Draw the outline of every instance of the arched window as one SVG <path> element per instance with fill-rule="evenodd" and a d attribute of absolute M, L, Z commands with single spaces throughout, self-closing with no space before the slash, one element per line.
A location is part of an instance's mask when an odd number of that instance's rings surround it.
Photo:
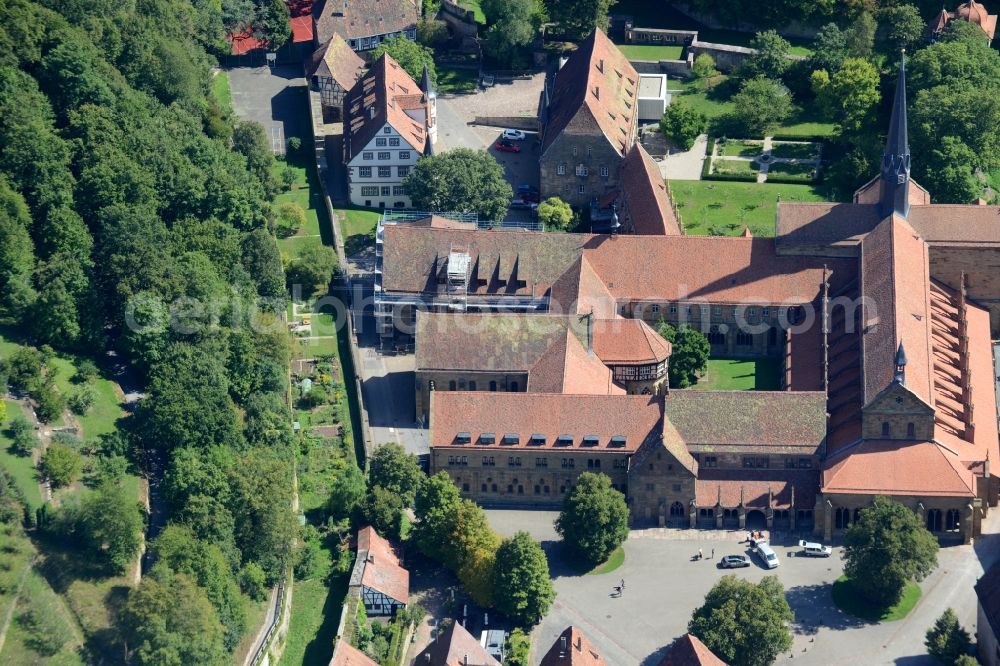
<path fill-rule="evenodd" d="M 911 438 L 915 438 L 915 425 L 912 421 L 907 424 L 907 437 L 913 439 Z"/>
<path fill-rule="evenodd" d="M 449 391 L 453 391 L 457 390 L 457 384 L 455 380 L 450 380 L 449 383 Z"/>
<path fill-rule="evenodd" d="M 945 529 L 948 531 L 957 531 L 960 527 L 960 514 L 958 510 L 954 509 L 949 509 L 946 514 L 945 523 Z"/>
<path fill-rule="evenodd" d="M 486 483 L 483 483 L 481 486 L 481 492 L 487 492 L 487 489 L 488 487 Z"/>
<path fill-rule="evenodd" d="M 676 501 L 671 504 L 669 509 L 669 513 L 671 517 L 682 517 L 685 512 L 683 504 L 678 501 Z"/>
<path fill-rule="evenodd" d="M 891 433 L 891 427 L 889 422 L 883 420 L 882 425 L 882 437 L 890 437 Z"/>
<path fill-rule="evenodd" d="M 850 524 L 850 510 L 842 507 L 835 510 L 835 529 L 846 529 Z"/>
<path fill-rule="evenodd" d="M 938 509 L 931 509 L 927 511 L 926 518 L 926 528 L 932 532 L 937 532 L 941 531 L 942 525 L 942 512 Z"/>
<path fill-rule="evenodd" d="M 853 523 L 857 523 L 859 521 L 861 508 L 857 508 L 855 509 L 854 509 L 852 521 Z"/>

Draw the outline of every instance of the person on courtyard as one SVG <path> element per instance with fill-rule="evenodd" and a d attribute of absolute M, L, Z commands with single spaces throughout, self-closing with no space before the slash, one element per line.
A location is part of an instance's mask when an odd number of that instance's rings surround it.
<path fill-rule="evenodd" d="M 699 560 L 703 559 L 703 552 L 701 548 L 699 548 L 698 553 L 698 558 Z"/>

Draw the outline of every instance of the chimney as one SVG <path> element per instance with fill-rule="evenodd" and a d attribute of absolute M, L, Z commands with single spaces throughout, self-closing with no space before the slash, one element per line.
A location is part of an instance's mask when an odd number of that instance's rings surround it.
<path fill-rule="evenodd" d="M 567 640 L 566 636 L 560 636 L 560 656 L 565 656 L 566 651 L 567 647 Z"/>
<path fill-rule="evenodd" d="M 468 666 L 468 654 L 465 654 L 463 658 L 463 666 Z"/>
<path fill-rule="evenodd" d="M 373 554 L 369 553 L 367 560 L 370 563 L 374 563 L 375 561 L 375 557 Z"/>

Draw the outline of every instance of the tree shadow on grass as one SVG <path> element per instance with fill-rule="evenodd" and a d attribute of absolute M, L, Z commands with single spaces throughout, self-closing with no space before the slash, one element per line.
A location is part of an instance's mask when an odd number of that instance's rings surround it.
<path fill-rule="evenodd" d="M 831 582 L 819 584 L 793 587 L 786 591 L 786 598 L 795 615 L 792 627 L 794 632 L 800 635 L 814 635 L 822 627 L 841 631 L 866 626 L 869 622 L 846 613 L 837 608 L 833 602 Z"/>
<path fill-rule="evenodd" d="M 312 640 L 307 644 L 302 661 L 303 666 L 324 666 L 329 663 L 332 656 L 335 638 L 341 615 L 341 608 L 347 589 L 349 574 L 333 577 L 330 581 L 330 589 L 325 601 L 323 611 L 323 621 Z"/>

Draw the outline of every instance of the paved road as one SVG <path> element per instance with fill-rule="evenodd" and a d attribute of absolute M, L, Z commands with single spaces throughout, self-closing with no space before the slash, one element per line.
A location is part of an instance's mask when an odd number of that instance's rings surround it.
<path fill-rule="evenodd" d="M 698 137 L 690 150 L 681 152 L 673 152 L 667 155 L 664 160 L 659 163 L 661 173 L 665 179 L 682 180 L 700 180 L 704 161 L 706 159 L 707 135 L 702 134 Z"/>
<path fill-rule="evenodd" d="M 437 106 L 438 128 L 438 141 L 434 148 L 438 153 L 459 148 L 466 148 L 477 150 L 485 148 L 489 144 L 480 137 L 459 113 L 448 99 L 439 97 Z"/>
<path fill-rule="evenodd" d="M 657 664 L 666 646 L 685 632 L 688 620 L 711 586 L 724 574 L 709 561 L 690 561 L 700 547 L 707 558 L 714 548 L 715 558 L 744 551 L 746 545 L 737 543 L 739 537 L 722 532 L 683 530 L 636 530 L 625 544 L 626 564 L 608 575 L 580 576 L 568 571 L 560 561 L 552 523 L 557 512 L 487 510 L 492 527 L 505 536 L 523 528 L 540 540 L 549 557 L 557 598 L 550 612 L 533 634 L 533 663 L 537 663 L 561 632 L 571 624 L 580 627 L 611 664 Z M 734 572 L 754 582 L 771 573 L 780 577 L 796 617 L 793 628 L 794 642 L 792 649 L 779 657 L 776 663 L 814 666 L 891 664 L 913 666 L 934 664 L 923 648 L 924 634 L 946 607 L 954 608 L 967 631 L 975 632 L 976 604 L 973 585 L 985 568 L 1000 558 L 1000 512 L 994 512 L 986 523 L 986 535 L 973 546 L 951 546 L 940 549 L 939 566 L 921 585 L 923 597 L 907 619 L 873 626 L 843 614 L 833 605 L 830 593 L 832 583 L 842 574 L 841 547 L 828 559 L 797 558 L 791 555 L 799 550 L 792 537 L 774 539 L 781 566 L 769 573 L 755 559 L 753 567 Z M 611 588 L 624 578 L 627 590 L 623 598 L 611 598 Z"/>

